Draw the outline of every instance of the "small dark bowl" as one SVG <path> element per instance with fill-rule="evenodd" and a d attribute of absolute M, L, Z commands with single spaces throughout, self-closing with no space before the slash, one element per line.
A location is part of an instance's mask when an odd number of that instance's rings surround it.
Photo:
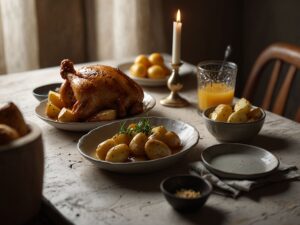
<path fill-rule="evenodd" d="M 204 205 L 212 191 L 212 186 L 209 182 L 202 178 L 197 176 L 189 175 L 179 175 L 175 176 L 169 177 L 161 181 L 160 188 L 164 195 L 166 199 L 173 208 L 177 210 L 184 211 L 194 211 L 200 208 Z M 179 190 L 182 189 L 191 189 L 195 191 L 200 191 L 200 197 L 191 199 L 178 197 L 174 194 Z"/>
<path fill-rule="evenodd" d="M 212 107 L 207 109 L 202 113 L 202 116 L 207 129 L 217 140 L 225 142 L 242 142 L 247 141 L 255 137 L 259 132 L 263 126 L 265 120 L 266 114 L 261 108 L 262 116 L 260 119 L 251 122 L 239 123 L 231 123 L 215 121 L 209 118 L 210 113 L 212 113 L 216 107 Z"/>
<path fill-rule="evenodd" d="M 50 90 L 55 91 L 57 91 L 60 87 L 62 83 L 51 83 L 53 84 L 49 84 L 38 87 L 33 90 L 33 94 L 36 99 L 40 101 L 41 101 L 47 98 L 48 97 L 48 93 Z"/>

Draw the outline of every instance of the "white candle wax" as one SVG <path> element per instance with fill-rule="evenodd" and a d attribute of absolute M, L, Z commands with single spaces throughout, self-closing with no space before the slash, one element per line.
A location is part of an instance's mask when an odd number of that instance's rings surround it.
<path fill-rule="evenodd" d="M 177 64 L 180 63 L 181 47 L 181 34 L 182 24 L 180 21 L 180 11 L 178 11 L 177 16 L 177 21 L 173 22 L 173 37 L 172 54 L 172 62 L 173 64 Z"/>

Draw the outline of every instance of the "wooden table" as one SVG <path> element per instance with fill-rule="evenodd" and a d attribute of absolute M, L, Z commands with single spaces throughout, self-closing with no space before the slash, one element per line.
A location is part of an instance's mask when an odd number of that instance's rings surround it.
<path fill-rule="evenodd" d="M 194 125 L 199 131 L 201 139 L 198 144 L 185 160 L 174 166 L 158 172 L 144 175 L 127 175 L 108 172 L 99 169 L 81 157 L 76 148 L 77 141 L 84 133 L 73 133 L 55 129 L 35 116 L 34 110 L 38 102 L 32 95 L 33 88 L 48 83 L 60 81 L 59 68 L 51 68 L 0 76 L 0 102 L 13 101 L 19 106 L 24 113 L 27 120 L 35 122 L 42 128 L 45 152 L 44 196 L 66 217 L 75 224 L 134 224 L 138 225 L 181 224 L 228 224 L 232 225 L 269 224 L 300 224 L 300 182 L 284 182 L 261 188 L 241 197 L 236 200 L 212 194 L 204 208 L 197 213 L 179 213 L 172 209 L 160 192 L 159 185 L 162 179 L 173 174 L 187 173 L 188 169 L 187 164 L 192 161 L 199 160 L 201 150 L 218 142 L 207 132 L 203 122 L 196 110 L 196 78 L 194 74 L 184 77 L 184 90 L 181 94 L 192 103 L 189 107 L 176 109 L 164 107 L 159 104 L 159 100 L 168 94 L 168 90 L 162 87 L 156 88 L 144 88 L 156 98 L 157 104 L 149 115 L 162 116 L 182 120 Z M 288 119 L 267 112 L 266 122 L 262 130 L 252 143 L 265 148 L 278 156 L 280 160 L 288 164 L 294 164 L 300 167 L 300 125 Z M 103 64 L 116 65 L 116 62 L 102 62 Z"/>

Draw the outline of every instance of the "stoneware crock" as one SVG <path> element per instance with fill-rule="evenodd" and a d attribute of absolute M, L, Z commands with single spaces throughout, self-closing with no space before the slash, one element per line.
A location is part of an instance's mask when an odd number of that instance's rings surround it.
<path fill-rule="evenodd" d="M 31 220 L 39 212 L 42 194 L 42 192 L 44 165 L 43 146 L 40 127 L 30 122 L 28 125 L 30 132 L 26 135 L 8 144 L 0 146 L 0 178 L 1 182 L 0 189 L 0 212 L 1 224 L 9 225 L 14 224 L 23 224 Z"/>

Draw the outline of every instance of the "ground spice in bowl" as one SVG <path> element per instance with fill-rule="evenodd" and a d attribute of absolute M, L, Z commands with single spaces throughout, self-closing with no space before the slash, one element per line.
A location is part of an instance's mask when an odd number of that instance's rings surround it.
<path fill-rule="evenodd" d="M 196 191 L 192 189 L 179 189 L 181 190 L 177 190 L 175 194 L 176 198 L 177 197 L 188 199 L 192 199 L 199 198 L 201 195 L 199 191 Z"/>

